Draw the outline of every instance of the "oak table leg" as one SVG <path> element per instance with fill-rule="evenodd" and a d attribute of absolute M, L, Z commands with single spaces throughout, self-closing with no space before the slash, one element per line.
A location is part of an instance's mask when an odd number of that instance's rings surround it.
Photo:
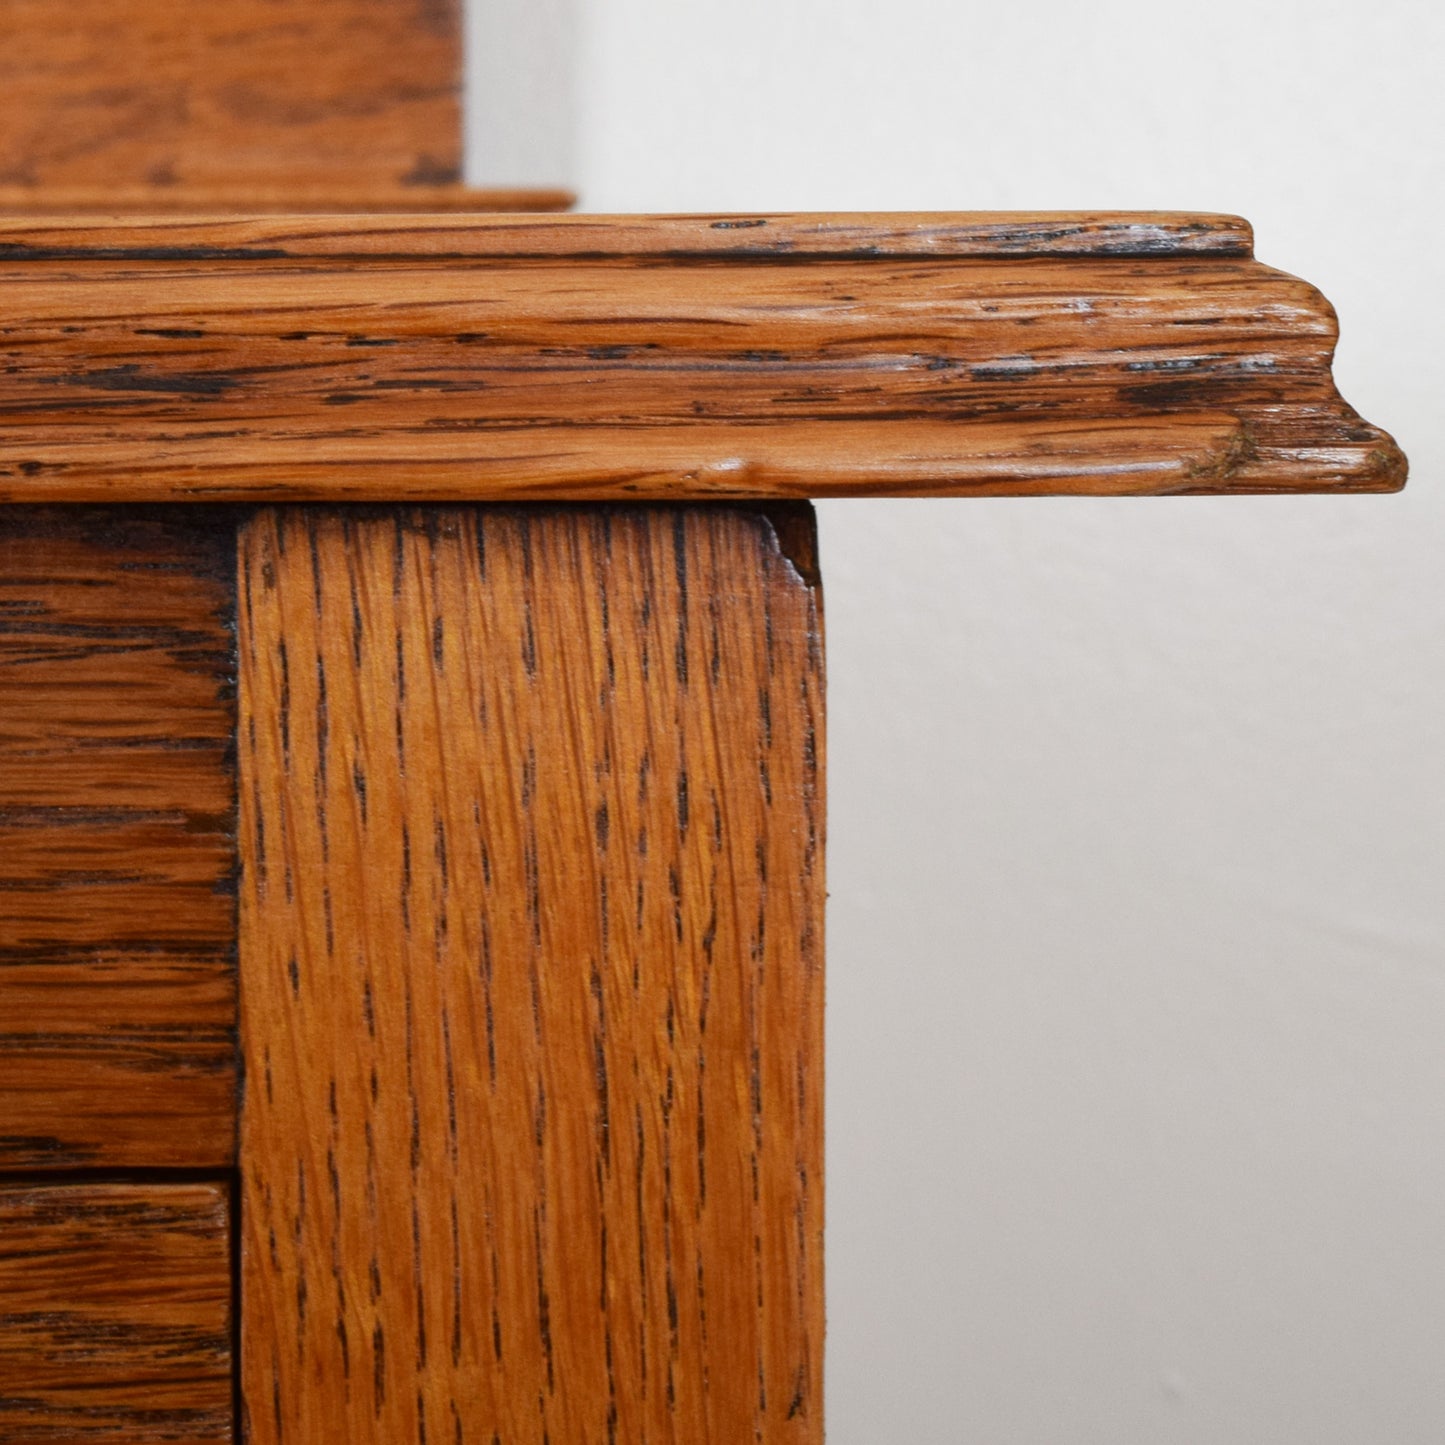
<path fill-rule="evenodd" d="M 822 657 L 810 511 L 689 508 L 264 509 L 243 527 L 240 546 L 243 1120 L 242 1390 L 254 1445 L 435 1441 L 514 1444 L 821 1442 Z"/>

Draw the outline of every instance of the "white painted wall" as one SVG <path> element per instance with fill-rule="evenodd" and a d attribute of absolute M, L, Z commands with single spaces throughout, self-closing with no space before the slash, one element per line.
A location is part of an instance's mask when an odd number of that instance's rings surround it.
<path fill-rule="evenodd" d="M 466 118 L 469 179 L 493 186 L 574 186 L 577 180 L 581 85 L 578 63 L 583 34 L 578 0 L 464 0 L 465 25 Z"/>
<path fill-rule="evenodd" d="M 839 1445 L 1439 1445 L 1445 1435 L 1445 512 L 1441 365 L 1445 9 L 1422 0 L 1216 0 L 1208 6 L 1137 0 L 578 0 L 577 182 L 587 209 L 1153 207 L 1238 210 L 1256 222 L 1261 257 L 1321 285 L 1343 316 L 1339 380 L 1350 401 L 1399 436 L 1414 462 L 1412 488 L 1399 498 L 838 502 L 821 506 L 830 649 L 829 1440 Z M 474 134 L 475 173 L 488 179 L 485 133 Z"/>

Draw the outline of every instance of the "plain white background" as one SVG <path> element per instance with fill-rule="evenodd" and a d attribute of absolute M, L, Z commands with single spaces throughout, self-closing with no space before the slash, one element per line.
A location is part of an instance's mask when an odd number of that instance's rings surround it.
<path fill-rule="evenodd" d="M 1345 333 L 1336 371 L 1348 400 L 1399 437 L 1413 461 L 1412 487 L 1400 498 L 833 502 L 820 506 L 830 649 L 829 1440 L 838 1445 L 1440 1445 L 1445 1431 L 1445 523 L 1440 351 L 1445 164 L 1445 9 L 1423 0 L 1021 3 L 996 0 L 472 0 L 472 176 L 479 181 L 572 182 L 587 210 L 1169 208 L 1242 212 L 1256 223 L 1260 258 L 1313 280 L 1337 303 Z"/>

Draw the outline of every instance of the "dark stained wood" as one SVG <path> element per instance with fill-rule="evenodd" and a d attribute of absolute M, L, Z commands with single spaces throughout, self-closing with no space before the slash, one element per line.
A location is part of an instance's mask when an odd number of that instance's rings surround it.
<path fill-rule="evenodd" d="M 726 1445 L 821 1441 L 822 668 L 811 512 L 714 509 L 263 510 L 241 533 L 242 1030 L 248 1077 L 243 1124 L 243 1391 L 254 1445 L 435 1441 L 517 1445 Z"/>
<path fill-rule="evenodd" d="M 307 218 L 0 224 L 0 500 L 678 500 L 762 496 L 1393 490 L 1405 480 L 1400 449 L 1340 400 L 1329 371 L 1338 330 L 1332 309 L 1313 287 L 1248 259 L 1248 229 L 1233 217 L 716 218 Z"/>
<path fill-rule="evenodd" d="M 461 156 L 459 4 L 451 0 L 107 0 L 5 0 L 0 7 L 0 185 L 41 198 L 67 189 L 262 192 L 432 188 L 459 180 Z"/>
<path fill-rule="evenodd" d="M 0 1168 L 219 1166 L 234 1158 L 235 952 L 233 525 L 226 514 L 13 508 L 0 513 Z"/>
<path fill-rule="evenodd" d="M 0 1186 L 0 1441 L 5 1445 L 84 1442 L 119 1445 L 227 1441 L 232 1439 L 231 1300 L 228 1191 L 219 1185 Z"/>

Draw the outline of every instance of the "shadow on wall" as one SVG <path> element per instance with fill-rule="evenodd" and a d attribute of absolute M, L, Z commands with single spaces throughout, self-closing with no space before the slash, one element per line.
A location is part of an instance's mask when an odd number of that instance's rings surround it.
<path fill-rule="evenodd" d="M 579 0 L 465 0 L 466 60 L 466 179 L 470 184 L 484 186 L 575 186 L 577 179 Z"/>

